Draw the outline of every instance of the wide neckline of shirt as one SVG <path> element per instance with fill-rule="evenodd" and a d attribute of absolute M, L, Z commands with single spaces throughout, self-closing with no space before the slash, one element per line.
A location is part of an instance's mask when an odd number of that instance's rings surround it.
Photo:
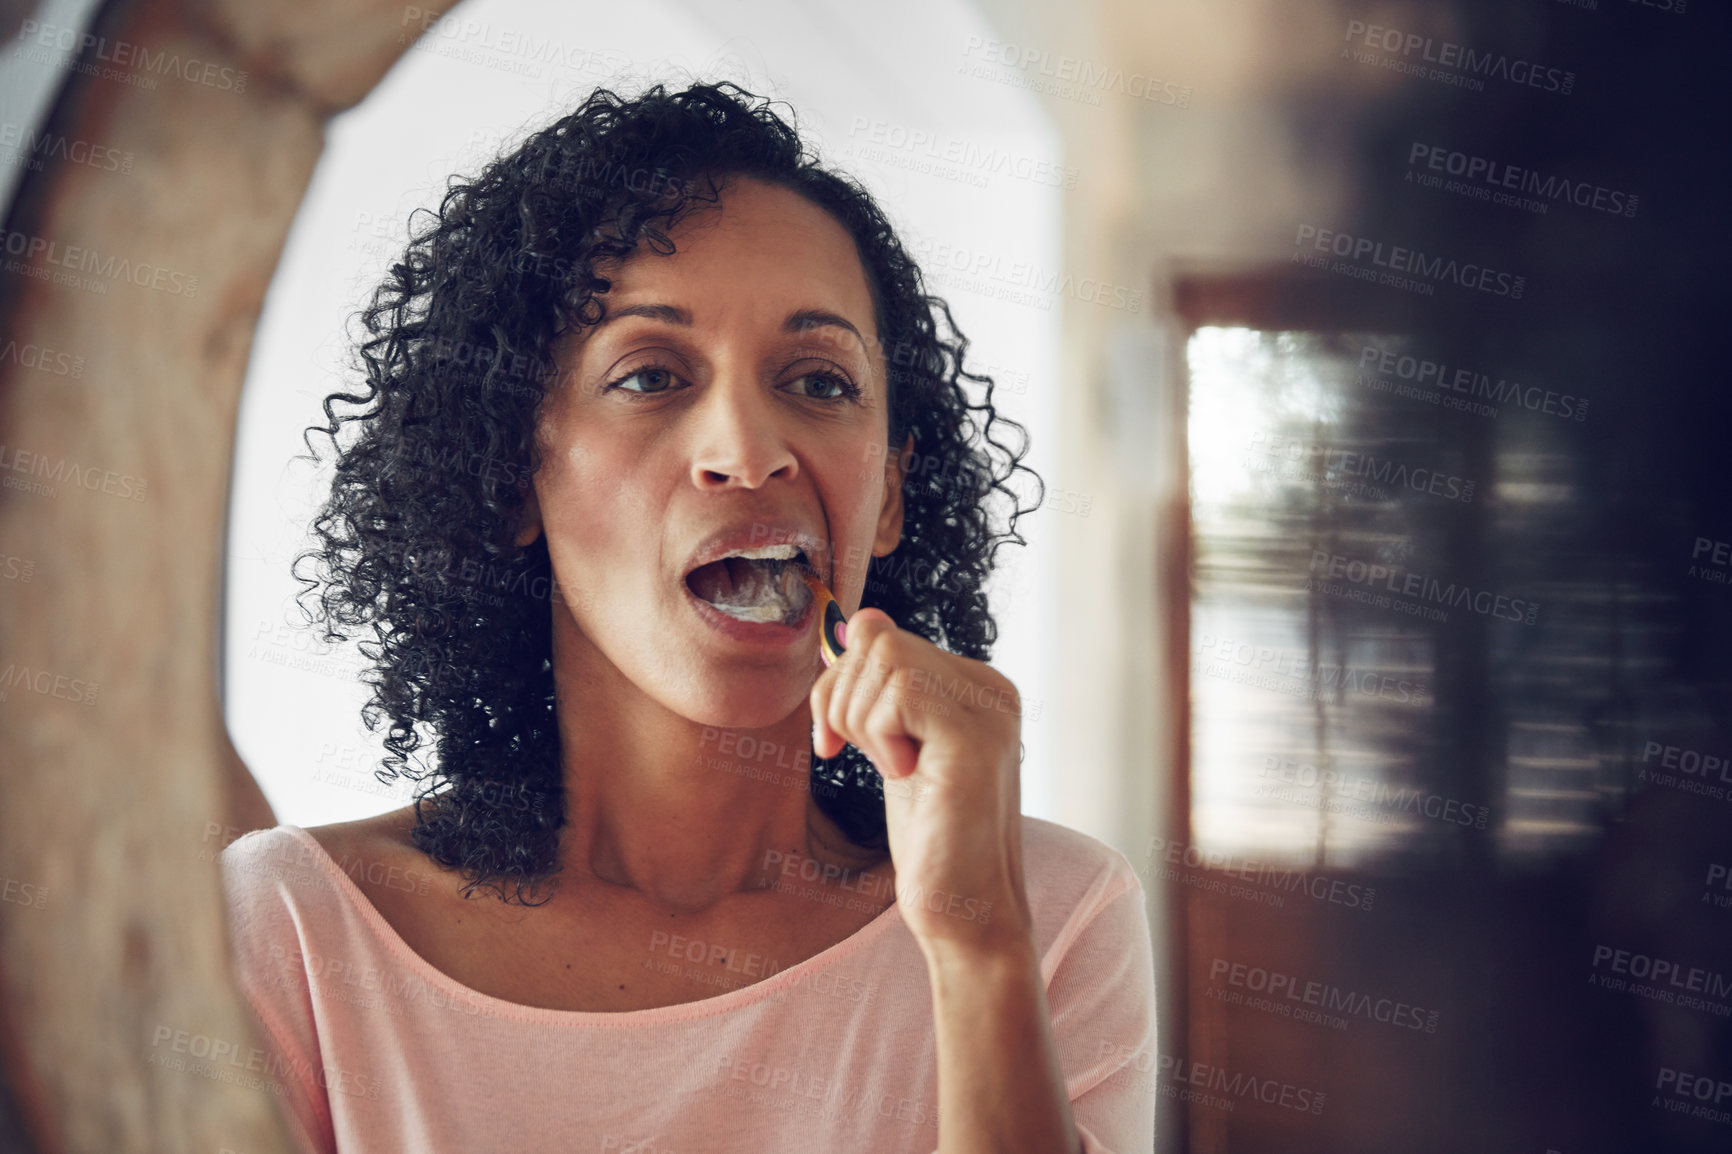
<path fill-rule="evenodd" d="M 334 878 L 338 890 L 356 910 L 386 948 L 441 991 L 467 999 L 491 1016 L 521 1019 L 546 1024 L 618 1028 L 669 1023 L 717 1015 L 764 1001 L 804 980 L 805 976 L 844 960 L 881 936 L 892 923 L 899 921 L 899 906 L 894 902 L 863 927 L 820 952 L 751 985 L 693 1001 L 629 1011 L 561 1010 L 516 1003 L 477 991 L 445 973 L 415 951 L 387 921 L 353 879 L 346 874 L 321 843 L 302 827 L 283 823 L 280 827 L 309 849 L 323 872 Z"/>

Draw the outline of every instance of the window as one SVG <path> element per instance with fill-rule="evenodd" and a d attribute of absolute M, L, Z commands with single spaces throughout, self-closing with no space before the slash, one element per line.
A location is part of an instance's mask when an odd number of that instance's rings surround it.
<path fill-rule="evenodd" d="M 1194 565 L 1191 617 L 1193 838 L 1200 851 L 1292 864 L 1353 865 L 1425 834 L 1427 824 L 1417 805 L 1429 786 L 1424 745 L 1436 702 L 1433 644 L 1427 616 L 1447 612 L 1414 600 L 1414 617 L 1392 614 L 1383 590 L 1390 575 L 1418 567 L 1415 529 L 1428 501 L 1473 499 L 1474 480 L 1459 478 L 1434 430 L 1378 428 L 1367 403 L 1382 379 L 1358 371 L 1362 351 L 1392 347 L 1389 337 L 1211 327 L 1196 329 L 1187 346 Z"/>
<path fill-rule="evenodd" d="M 1536 864 L 1589 847 L 1631 787 L 1631 710 L 1644 671 L 1660 667 L 1663 640 L 1632 580 L 1607 570 L 1604 554 L 1574 558 L 1568 541 L 1586 531 L 1579 438 L 1590 403 L 1558 382 L 1530 380 L 1519 365 L 1455 362 L 1448 338 L 1416 335 L 1411 319 L 1279 275 L 1180 286 L 1186 302 L 1191 526 L 1189 814 L 1197 851 L 1286 868 L 1349 868 L 1480 856 Z"/>

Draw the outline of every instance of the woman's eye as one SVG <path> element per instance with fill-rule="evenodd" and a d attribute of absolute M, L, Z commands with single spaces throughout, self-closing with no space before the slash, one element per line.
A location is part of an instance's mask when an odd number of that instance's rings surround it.
<path fill-rule="evenodd" d="M 640 388 L 625 387 L 625 391 L 643 394 L 652 394 L 668 391 L 676 378 L 668 370 L 652 367 L 646 367 L 635 371 L 617 380 L 608 386 L 609 388 L 624 387 L 631 381 L 642 380 L 644 386 Z"/>
<path fill-rule="evenodd" d="M 860 390 L 845 378 L 829 373 L 808 373 L 796 378 L 796 382 L 812 382 L 807 389 L 806 395 L 811 396 L 815 399 L 839 399 L 858 395 Z"/>

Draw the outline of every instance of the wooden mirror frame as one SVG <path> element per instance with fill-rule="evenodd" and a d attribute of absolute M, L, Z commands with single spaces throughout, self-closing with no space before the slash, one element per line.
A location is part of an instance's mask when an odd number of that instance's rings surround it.
<path fill-rule="evenodd" d="M 0 1148 L 37 1151 L 293 1151 L 272 1094 L 162 1061 L 258 1044 L 230 972 L 216 851 L 240 831 L 277 824 L 226 732 L 220 697 L 227 507 L 240 395 L 265 294 L 322 150 L 326 120 L 361 101 L 450 0 L 422 0 L 418 7 L 367 0 L 108 0 L 97 12 L 42 130 L 133 155 L 126 174 L 52 154 L 24 173 L 6 220 L 7 270 L 0 277 L 0 339 L 37 352 L 0 359 L 0 672 L 0 879 L 8 888 L 0 919 Z"/>

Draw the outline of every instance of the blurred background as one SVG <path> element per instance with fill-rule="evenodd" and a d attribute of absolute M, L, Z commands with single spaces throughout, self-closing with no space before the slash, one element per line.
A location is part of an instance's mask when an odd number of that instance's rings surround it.
<path fill-rule="evenodd" d="M 1027 701 L 1024 811 L 1090 833 L 1128 856 L 1146 888 L 1158 969 L 1160 1048 L 1126 1072 L 1158 1100 L 1158 1152 L 1495 1151 L 1568 1154 L 1732 1150 L 1732 420 L 1725 368 L 1728 15 L 1723 5 L 1673 0 L 1354 2 L 1347 0 L 950 0 L 882 5 L 662 0 L 628 6 L 468 0 L 440 18 L 403 8 L 404 55 L 368 97 L 335 118 L 259 315 L 237 419 L 220 614 L 222 717 L 278 821 L 309 826 L 397 808 L 409 794 L 372 778 L 382 747 L 359 723 L 361 658 L 300 628 L 288 566 L 329 475 L 292 460 L 323 396 L 350 379 L 346 322 L 404 242 L 409 212 L 597 87 L 726 78 L 788 102 L 824 155 L 877 193 L 969 339 L 973 370 L 994 376 L 1001 411 L 1025 425 L 1046 494 L 991 587 L 1002 636 L 993 658 Z M 31 28 L 85 26 L 100 4 L 1 5 L 14 32 L 0 61 L 0 179 L 9 195 L 54 143 L 36 135 L 68 66 Z"/>

